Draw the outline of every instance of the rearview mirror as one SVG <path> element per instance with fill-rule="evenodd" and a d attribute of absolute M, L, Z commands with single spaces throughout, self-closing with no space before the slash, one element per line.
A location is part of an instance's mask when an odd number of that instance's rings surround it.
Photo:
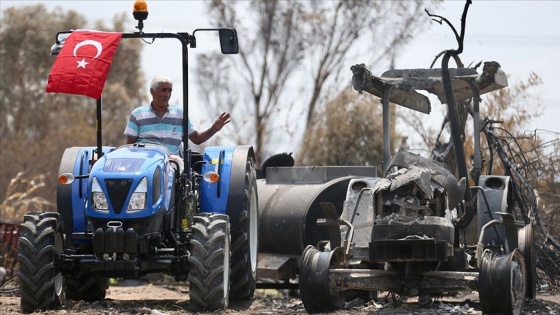
<path fill-rule="evenodd" d="M 55 44 L 52 45 L 50 51 L 50 55 L 58 55 L 67 38 L 69 37 L 71 32 L 59 32 L 58 34 L 57 32 L 56 40 Z"/>
<path fill-rule="evenodd" d="M 235 29 L 219 28 L 219 33 L 220 45 L 222 54 L 239 54 L 239 49 L 238 42 L 236 30 Z"/>

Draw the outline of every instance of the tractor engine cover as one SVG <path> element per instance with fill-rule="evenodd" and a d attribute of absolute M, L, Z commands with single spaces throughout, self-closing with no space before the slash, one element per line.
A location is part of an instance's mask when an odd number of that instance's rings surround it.
<path fill-rule="evenodd" d="M 174 201 L 171 197 L 175 181 L 176 171 L 169 162 L 168 153 L 164 147 L 157 145 L 146 145 L 144 146 L 125 146 L 106 154 L 94 164 L 91 171 L 88 184 L 90 199 L 86 208 L 86 215 L 93 225 L 94 230 L 100 227 L 106 228 L 108 222 L 118 221 L 123 223 L 123 228 L 133 227 L 139 234 L 160 232 L 163 221 L 170 210 L 174 208 Z"/>

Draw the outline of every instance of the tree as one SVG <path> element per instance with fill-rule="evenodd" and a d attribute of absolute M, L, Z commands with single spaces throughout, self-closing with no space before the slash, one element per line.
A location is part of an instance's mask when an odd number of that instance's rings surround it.
<path fill-rule="evenodd" d="M 10 179 L 23 170 L 31 178 L 42 174 L 46 175 L 46 187 L 40 196 L 54 203 L 57 176 L 60 160 L 65 148 L 73 146 L 96 146 L 95 100 L 82 96 L 45 93 L 46 81 L 55 57 L 49 55 L 49 49 L 54 43 L 56 33 L 60 31 L 88 28 L 85 17 L 73 11 L 66 12 L 59 7 L 50 12 L 42 4 L 36 5 L 5 9 L 1 22 L 0 41 L 2 45 L 0 51 L 1 66 L 0 71 L 0 148 L 1 173 L 0 180 L 0 201 L 4 198 Z M 104 145 L 117 146 L 124 143 L 123 131 L 128 115 L 135 106 L 145 102 L 144 88 L 145 82 L 140 66 L 141 42 L 133 40 L 122 40 L 116 52 L 103 94 L 103 127 Z M 116 15 L 112 27 L 106 27 L 100 23 L 95 23 L 93 28 L 104 30 L 122 31 L 126 20 L 125 15 Z"/>
<path fill-rule="evenodd" d="M 295 145 L 303 134 L 310 132 L 314 117 L 328 99 L 348 86 L 348 59 L 361 55 L 370 66 L 389 60 L 426 22 L 420 11 L 436 2 L 412 1 L 367 1 L 363 0 L 315 1 L 278 0 L 262 1 L 228 1 L 214 0 L 209 5 L 210 14 L 218 26 L 236 27 L 240 33 L 240 57 L 225 60 L 217 55 L 200 56 L 198 69 L 200 92 L 212 116 L 225 109 L 235 114 L 232 123 L 235 134 L 229 136 L 237 142 L 251 143 L 255 145 L 257 163 L 272 150 L 277 150 L 279 142 L 290 142 Z M 231 79 L 233 72 L 241 79 L 239 83 Z"/>
<path fill-rule="evenodd" d="M 382 123 L 382 106 L 379 98 L 369 94 L 360 95 L 350 87 L 340 93 L 332 100 L 328 102 L 324 111 L 316 117 L 308 135 L 309 140 L 300 152 L 300 159 L 304 165 L 357 165 L 376 166 L 382 171 L 383 150 Z M 404 139 L 394 129 L 391 133 L 392 142 L 398 143 Z M 391 111 L 395 110 L 395 106 L 391 106 Z M 395 126 L 393 121 L 390 126 Z"/>

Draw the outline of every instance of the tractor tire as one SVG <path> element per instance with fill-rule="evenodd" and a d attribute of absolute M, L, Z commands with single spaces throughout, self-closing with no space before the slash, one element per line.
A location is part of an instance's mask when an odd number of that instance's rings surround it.
<path fill-rule="evenodd" d="M 105 277 L 100 277 L 92 273 L 80 271 L 76 275 L 65 277 L 65 297 L 69 299 L 77 301 L 82 300 L 88 302 L 94 302 L 105 298 L 107 289 L 108 287 L 109 279 Z"/>
<path fill-rule="evenodd" d="M 526 297 L 532 300 L 536 299 L 537 289 L 537 280 L 538 278 L 536 270 L 537 263 L 536 262 L 537 251 L 535 243 L 533 224 L 527 224 L 526 226 L 518 231 L 518 247 L 523 255 L 526 266 L 527 286 Z"/>
<path fill-rule="evenodd" d="M 230 298 L 235 300 L 252 299 L 256 288 L 256 278 L 258 247 L 258 208 L 256 174 L 253 157 L 247 156 L 244 168 L 244 172 L 242 180 L 244 183 L 239 215 L 231 218 L 231 241 L 232 245 L 231 258 L 231 279 Z"/>
<path fill-rule="evenodd" d="M 190 242 L 190 249 L 191 255 L 189 259 L 190 270 L 188 279 L 190 284 L 189 297 L 190 295 L 190 305 L 193 310 L 198 312 L 223 310 L 227 309 L 229 298 L 230 270 L 230 236 L 229 219 L 227 215 L 219 214 L 201 213 L 193 217 L 192 232 L 192 238 Z"/>
<path fill-rule="evenodd" d="M 18 275 L 20 280 L 21 309 L 25 314 L 39 310 L 53 309 L 60 306 L 62 298 L 63 282 L 63 277 L 56 264 L 64 249 L 63 233 L 59 214 L 55 212 L 35 212 L 24 215 L 20 230 L 18 249 L 18 259 L 20 266 Z"/>

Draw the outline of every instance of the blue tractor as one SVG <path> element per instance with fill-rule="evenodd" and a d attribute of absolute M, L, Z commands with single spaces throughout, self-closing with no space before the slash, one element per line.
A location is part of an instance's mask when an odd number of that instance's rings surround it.
<path fill-rule="evenodd" d="M 18 250 L 21 305 L 22 312 L 33 312 L 57 307 L 63 303 L 64 297 L 73 300 L 96 301 L 104 298 L 110 278 L 135 279 L 151 273 L 164 273 L 172 275 L 179 281 L 189 281 L 190 306 L 197 311 L 210 311 L 226 309 L 230 299 L 252 299 L 256 285 L 258 219 L 256 177 L 253 148 L 249 146 L 218 146 L 205 148 L 203 153 L 192 152 L 185 144 L 183 151 L 184 167 L 171 159 L 166 148 L 154 143 L 139 143 L 115 147 L 101 146 L 101 101 L 97 100 L 98 134 L 97 146 L 67 148 L 60 163 L 57 191 L 57 212 L 36 212 L 25 214 L 21 229 Z M 143 39 L 176 38 L 182 43 L 183 77 L 184 131 L 188 120 L 188 47 L 196 47 L 195 33 L 143 33 L 143 21 L 148 17 L 145 2 L 137 0 L 134 15 L 138 22 L 138 32 L 124 33 L 121 38 Z M 218 31 L 223 54 L 238 54 L 237 35 L 235 29 L 203 29 L 199 31 Z M 52 53 L 56 54 L 71 31 L 58 32 Z M 182 140 L 187 144 L 187 135 Z"/>

